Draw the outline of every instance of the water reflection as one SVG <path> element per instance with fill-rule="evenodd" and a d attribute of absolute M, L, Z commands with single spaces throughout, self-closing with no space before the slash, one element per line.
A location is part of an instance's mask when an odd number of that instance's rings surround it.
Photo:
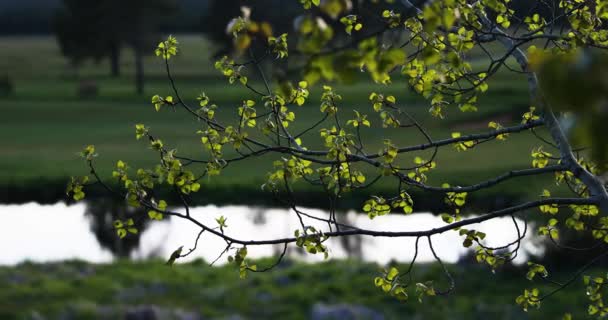
<path fill-rule="evenodd" d="M 114 256 L 124 258 L 130 256 L 133 251 L 139 247 L 141 233 L 136 234 L 132 234 L 128 237 L 122 238 L 117 237 L 113 224 L 114 221 L 118 220 L 125 221 L 131 218 L 138 222 L 138 227 L 140 231 L 144 231 L 149 223 L 147 219 L 139 219 L 136 217 L 145 217 L 145 212 L 128 206 L 124 201 L 118 201 L 100 198 L 102 199 L 87 200 L 85 214 L 89 220 L 89 227 L 95 236 L 101 246 L 111 251 Z"/>
<path fill-rule="evenodd" d="M 15 264 L 27 260 L 40 262 L 53 261 L 76 258 L 94 262 L 108 262 L 112 260 L 112 253 L 100 245 L 89 229 L 89 222 L 84 213 L 86 208 L 84 204 L 68 206 L 62 203 L 51 205 L 40 205 L 35 202 L 22 205 L 0 205 L 0 213 L 4 222 L 0 236 L 0 243 L 2 243 L 2 255 L 0 255 L 0 264 Z"/>
<path fill-rule="evenodd" d="M 1 205 L 0 210 L 6 227 L 0 235 L 0 242 L 6 244 L 0 259 L 0 264 L 14 264 L 26 260 L 42 262 L 77 258 L 93 262 L 108 262 L 112 260 L 112 245 L 101 246 L 89 226 L 106 226 L 107 221 L 90 220 L 85 212 L 110 212 L 109 208 L 92 210 L 83 204 L 67 206 L 62 203 L 51 205 L 42 205 L 31 203 L 24 205 Z M 300 227 L 297 217 L 286 209 L 251 208 L 244 206 L 228 206 L 220 207 L 209 206 L 191 208 L 191 214 L 206 225 L 215 225 L 215 219 L 221 215 L 228 219 L 226 233 L 236 238 L 258 240 L 290 236 Z M 384 264 L 392 260 L 408 262 L 413 256 L 414 239 L 400 238 L 351 237 L 347 239 L 330 239 L 327 244 L 332 258 L 358 257 L 364 260 Z M 160 256 L 166 258 L 179 246 L 192 247 L 198 231 L 195 225 L 181 219 L 173 219 L 165 221 L 151 223 L 138 240 L 140 246 L 130 254 L 132 258 L 141 259 Z M 396 214 L 381 217 L 371 220 L 365 215 L 350 212 L 342 216 L 343 222 L 371 230 L 404 231 L 424 230 L 444 225 L 440 218 L 427 213 L 420 213 L 407 216 Z M 474 227 L 488 234 L 486 245 L 493 246 L 505 245 L 516 238 L 516 230 L 510 218 L 490 220 Z M 435 249 L 444 261 L 454 263 L 467 251 L 461 246 L 462 240 L 455 231 L 433 237 Z M 225 241 L 205 233 L 201 238 L 197 251 L 182 261 L 200 258 L 212 262 L 225 247 Z M 249 248 L 249 257 L 262 257 L 276 255 L 283 247 L 261 246 Z M 522 262 L 526 257 L 525 251 L 539 253 L 539 247 L 534 245 L 529 232 L 523 243 L 524 252 L 515 261 Z M 322 256 L 304 255 L 293 245 L 289 253 L 292 257 L 311 262 L 322 261 Z M 421 240 L 418 261 L 425 262 L 434 260 L 426 242 Z M 327 230 L 327 225 L 310 219 L 306 224 Z M 327 214 L 319 210 L 307 209 L 308 213 L 325 218 Z M 111 219 L 106 215 L 94 215 L 106 219 Z M 118 251 L 122 254 L 127 251 Z"/>

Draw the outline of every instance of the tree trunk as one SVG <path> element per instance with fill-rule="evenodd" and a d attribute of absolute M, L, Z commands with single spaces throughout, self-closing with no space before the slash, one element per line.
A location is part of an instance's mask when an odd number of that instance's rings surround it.
<path fill-rule="evenodd" d="M 111 76 L 115 78 L 120 76 L 120 46 L 117 44 L 112 44 L 110 50 L 110 56 L 111 72 Z"/>
<path fill-rule="evenodd" d="M 143 94 L 144 92 L 144 73 L 143 56 L 140 44 L 136 43 L 134 48 L 135 58 L 135 75 L 136 93 L 139 94 Z"/>

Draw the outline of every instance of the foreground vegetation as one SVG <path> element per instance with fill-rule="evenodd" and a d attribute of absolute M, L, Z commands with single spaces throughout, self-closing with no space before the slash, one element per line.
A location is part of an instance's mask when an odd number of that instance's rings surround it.
<path fill-rule="evenodd" d="M 201 315 L 205 319 L 220 319 L 238 315 L 245 319 L 310 319 L 316 307 L 318 313 L 321 305 L 355 309 L 362 307 L 390 319 L 559 319 L 567 312 L 572 312 L 575 319 L 584 319 L 585 302 L 582 283 L 577 283 L 543 302 L 542 312 L 533 309 L 526 313 L 512 303 L 522 288 L 530 284 L 522 275 L 526 271 L 516 269 L 502 270 L 494 274 L 476 264 L 453 265 L 449 267 L 459 285 L 458 290 L 449 296 L 426 299 L 419 303 L 413 295 L 409 302 L 401 302 L 380 293 L 373 283 L 373 275 L 380 270 L 377 265 L 351 261 L 335 261 L 311 265 L 286 261 L 270 272 L 251 274 L 244 280 L 238 279 L 238 271 L 231 266 L 213 267 L 202 261 L 168 267 L 160 261 L 136 262 L 121 261 L 106 265 L 95 265 L 77 261 L 43 264 L 24 263 L 13 267 L 0 267 L 0 319 L 28 319 L 37 314 L 49 318 L 77 319 L 118 318 L 128 311 L 152 305 L 162 309 Z M 419 265 L 415 275 L 421 279 L 442 278 L 442 272 L 438 265 Z M 255 262 L 262 266 L 271 263 L 270 259 Z M 539 288 L 546 292 L 551 286 L 540 283 Z M 569 274 L 553 273 L 565 279 Z"/>

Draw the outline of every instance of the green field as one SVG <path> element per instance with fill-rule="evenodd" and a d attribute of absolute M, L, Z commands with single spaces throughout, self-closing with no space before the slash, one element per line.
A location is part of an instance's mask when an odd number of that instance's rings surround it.
<path fill-rule="evenodd" d="M 18 187 L 22 190 L 41 188 L 41 184 L 61 185 L 69 176 L 86 174 L 86 167 L 76 153 L 88 144 L 95 144 L 99 153 L 98 168 L 106 175 L 118 159 L 126 160 L 132 168 L 153 166 L 158 157 L 144 143 L 134 138 L 134 123 L 144 123 L 171 148 L 176 148 L 181 155 L 206 158 L 196 133 L 200 125 L 180 109 L 165 108 L 160 114 L 155 112 L 149 101 L 153 94 L 168 95 L 172 93 L 165 75 L 162 61 L 151 56 L 146 58 L 146 93 L 141 96 L 134 94 L 133 75 L 133 60 L 129 51 L 124 52 L 122 62 L 123 76 L 117 79 L 109 77 L 108 61 L 89 62 L 76 71 L 61 55 L 53 37 L 0 38 L 3 48 L 0 54 L 0 77 L 6 75 L 14 84 L 15 94 L 0 98 L 0 142 L 0 185 L 5 188 Z M 353 84 L 338 84 L 334 87 L 344 98 L 342 109 L 355 109 L 368 114 L 373 125 L 380 123 L 366 97 L 373 91 L 396 95 L 398 102 L 425 125 L 434 139 L 448 138 L 452 132 L 473 133 L 486 131 L 487 121 L 497 120 L 504 125 L 515 124 L 528 104 L 525 80 L 514 75 L 500 73 L 490 83 L 490 90 L 481 99 L 479 112 L 463 114 L 453 109 L 444 120 L 433 119 L 427 112 L 428 105 L 407 89 L 405 78 L 395 77 L 393 85 L 387 87 L 364 81 Z M 450 147 L 444 148 L 437 157 L 438 170 L 429 177 L 433 183 L 465 184 L 488 178 L 509 169 L 530 167 L 530 150 L 539 143 L 530 133 L 512 135 L 508 142 L 489 142 L 469 152 L 458 152 Z M 204 90 L 219 107 L 218 117 L 225 120 L 234 119 L 240 100 L 253 97 L 250 92 L 237 85 L 230 86 L 213 68 L 213 62 L 210 57 L 215 50 L 199 36 L 178 36 L 182 54 L 171 60 L 177 84 L 184 96 L 194 103 L 197 95 Z M 257 191 L 272 166 L 272 157 L 265 156 L 232 165 L 220 176 L 205 182 L 206 187 L 235 186 Z M 414 145 L 425 142 L 423 136 L 411 129 L 387 130 L 374 126 L 364 131 L 366 149 L 370 152 L 380 151 L 384 137 L 400 146 Z M 312 88 L 310 102 L 296 109 L 296 125 L 290 127 L 296 133 L 321 117 L 318 106 L 321 89 L 317 86 Z M 99 97 L 79 99 L 77 91 L 80 81 L 95 81 L 99 89 Z M 303 137 L 304 143 L 313 147 L 321 145 L 317 129 Z M 522 194 L 522 189 L 514 184 L 507 184 L 496 190 L 501 192 Z M 410 163 L 415 156 L 429 157 L 429 151 L 399 157 L 400 164 Z M 532 185 L 534 194 L 545 179 L 536 179 Z M 341 116 L 344 123 L 353 113 L 345 110 Z M 259 87 L 261 83 L 252 75 L 250 82 Z M 378 185 L 378 189 L 394 188 L 388 185 Z M 371 174 L 375 172 L 372 168 L 362 168 Z"/>
<path fill-rule="evenodd" d="M 345 260 L 315 264 L 285 263 L 270 272 L 251 274 L 244 280 L 238 279 L 238 271 L 232 266 L 211 268 L 202 261 L 167 267 L 161 261 L 133 262 L 121 261 L 107 265 L 96 265 L 78 261 L 43 264 L 24 263 L 14 267 L 0 267 L 0 319 L 35 319 L 36 314 L 52 319 L 115 319 L 124 318 L 124 313 L 135 306 L 154 306 L 171 310 L 179 310 L 199 314 L 205 319 L 227 319 L 238 314 L 242 319 L 310 319 L 314 304 L 358 306 L 368 308 L 388 319 L 561 319 L 565 312 L 573 313 L 574 319 L 585 318 L 587 300 L 581 280 L 543 302 L 540 310 L 533 309 L 525 314 L 513 301 L 522 293 L 524 288 L 538 287 L 544 294 L 553 288 L 546 282 L 528 282 L 524 276 L 525 270 L 511 269 L 494 274 L 479 265 L 453 265 L 449 267 L 456 281 L 456 290 L 448 296 L 427 297 L 420 304 L 411 287 L 411 300 L 402 303 L 384 294 L 372 284 L 380 269 L 377 265 Z M 435 278 L 438 289 L 445 286 L 439 265 L 418 265 L 415 269 L 416 282 Z M 564 272 L 551 274 L 557 279 L 566 279 L 570 275 Z M 256 262 L 261 266 L 269 264 L 271 259 Z"/>

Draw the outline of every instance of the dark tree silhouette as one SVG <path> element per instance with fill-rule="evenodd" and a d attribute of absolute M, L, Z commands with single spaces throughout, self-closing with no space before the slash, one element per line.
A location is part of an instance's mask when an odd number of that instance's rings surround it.
<path fill-rule="evenodd" d="M 121 238 L 116 237 L 115 229 L 113 224 L 117 219 L 121 219 L 125 220 L 131 218 L 135 218 L 142 213 L 137 210 L 129 207 L 122 201 L 118 201 L 107 198 L 101 198 L 97 199 L 88 199 L 85 214 L 89 218 L 90 228 L 101 246 L 111 251 L 115 257 L 124 258 L 128 258 L 131 252 L 139 246 L 140 242 L 141 234 L 145 228 L 144 226 L 137 234 L 133 234 L 129 237 Z"/>
<path fill-rule="evenodd" d="M 127 45 L 134 50 L 135 64 L 135 84 L 137 93 L 143 93 L 144 87 L 144 71 L 143 58 L 158 40 L 160 35 L 159 29 L 163 20 L 173 15 L 177 8 L 176 0 L 153 0 L 149 1 L 137 0 L 120 1 L 116 0 L 64 0 L 64 6 L 57 14 L 55 20 L 55 31 L 63 54 L 77 66 L 88 58 L 97 61 L 109 57 L 112 76 L 120 76 L 120 63 L 121 49 Z"/>

